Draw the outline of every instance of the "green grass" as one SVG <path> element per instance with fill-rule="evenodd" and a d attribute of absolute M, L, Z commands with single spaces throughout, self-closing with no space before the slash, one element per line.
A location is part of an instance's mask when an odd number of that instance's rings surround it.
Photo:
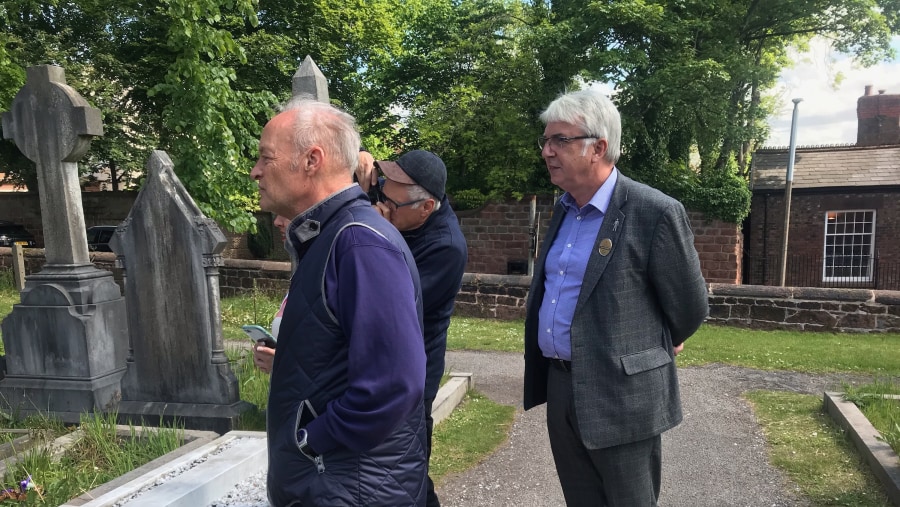
<path fill-rule="evenodd" d="M 225 350 L 232 368 L 238 380 L 241 399 L 255 405 L 257 409 L 247 411 L 241 415 L 237 423 L 238 429 L 249 431 L 266 431 L 266 411 L 270 381 L 270 376 L 257 368 L 253 362 L 251 350 L 248 345 L 247 349 L 233 350 Z"/>
<path fill-rule="evenodd" d="M 221 302 L 223 337 L 227 340 L 244 340 L 249 342 L 246 334 L 242 331 L 241 326 L 249 324 L 256 324 L 268 329 L 275 314 L 280 306 L 283 296 L 275 296 L 259 291 L 255 291 L 249 296 L 223 298 Z"/>
<path fill-rule="evenodd" d="M 875 375 L 900 375 L 900 334 L 846 334 L 786 331 L 763 331 L 704 324 L 686 343 L 684 351 L 678 356 L 678 366 L 697 366 L 714 363 L 720 363 L 766 370 L 789 370 L 813 373 L 829 373 L 848 372 Z M 477 318 L 453 317 L 448 333 L 448 350 L 480 350 L 510 352 L 523 352 L 524 321 L 505 321 Z"/>
<path fill-rule="evenodd" d="M 849 372 L 876 375 L 900 375 L 900 334 L 847 334 L 783 331 L 761 331 L 710 325 L 703 325 L 698 332 L 685 343 L 685 349 L 678 357 L 678 366 L 689 366 L 713 363 L 721 363 L 767 370 L 790 370 L 816 373 Z"/>
<path fill-rule="evenodd" d="M 822 396 L 806 395 L 785 392 L 753 391 L 744 394 L 750 401 L 768 442 L 771 461 L 791 478 L 814 506 L 835 506 L 882 507 L 889 504 L 878 482 L 855 451 L 849 440 L 833 421 L 823 411 Z"/>
<path fill-rule="evenodd" d="M 491 319 L 460 317 L 453 317 L 448 332 L 447 346 L 448 350 L 481 350 L 511 352 L 523 352 L 524 320 L 506 321 Z"/>
<path fill-rule="evenodd" d="M 515 415 L 515 407 L 497 404 L 475 391 L 469 391 L 461 405 L 446 419 L 436 426 L 434 431 L 429 473 L 437 485 L 453 474 L 464 471 L 481 462 L 506 440 Z"/>

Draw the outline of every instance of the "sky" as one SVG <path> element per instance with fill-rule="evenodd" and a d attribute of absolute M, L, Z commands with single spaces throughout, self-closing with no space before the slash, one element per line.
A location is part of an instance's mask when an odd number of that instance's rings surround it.
<path fill-rule="evenodd" d="M 851 58 L 833 51 L 825 41 L 817 40 L 812 43 L 808 52 L 794 55 L 795 66 L 784 70 L 773 93 L 780 105 L 775 116 L 769 118 L 770 134 L 764 146 L 788 146 L 790 142 L 790 132 L 794 98 L 803 98 L 798 107 L 797 136 L 796 142 L 798 146 L 856 143 L 857 126 L 856 107 L 858 98 L 863 95 L 865 85 L 873 85 L 873 94 L 883 89 L 886 94 L 900 94 L 900 35 L 892 40 L 892 46 L 898 55 L 891 61 L 867 68 L 855 64 Z"/>

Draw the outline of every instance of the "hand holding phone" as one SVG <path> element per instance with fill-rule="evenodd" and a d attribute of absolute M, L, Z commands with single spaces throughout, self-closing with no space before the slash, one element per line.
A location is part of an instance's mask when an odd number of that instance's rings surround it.
<path fill-rule="evenodd" d="M 252 342 L 256 343 L 261 342 L 267 347 L 272 348 L 276 347 L 277 339 L 264 328 L 258 325 L 244 325 L 242 328 L 244 332 L 248 335 Z"/>

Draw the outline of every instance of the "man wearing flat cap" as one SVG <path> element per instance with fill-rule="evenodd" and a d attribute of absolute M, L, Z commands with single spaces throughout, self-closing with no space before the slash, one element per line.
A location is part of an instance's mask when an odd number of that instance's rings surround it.
<path fill-rule="evenodd" d="M 404 154 L 395 161 L 379 161 L 374 164 L 385 176 L 375 208 L 400 231 L 414 257 L 419 272 L 422 290 L 426 363 L 425 404 L 427 436 L 426 456 L 430 457 L 433 426 L 431 411 L 444 370 L 447 334 L 456 296 L 459 290 L 467 259 L 467 246 L 458 221 L 445 194 L 447 175 L 446 167 L 438 156 L 426 150 L 415 150 Z M 436 507 L 440 505 L 430 476 L 428 480 L 427 507 Z M 359 182 L 373 181 L 370 175 L 360 175 Z"/>

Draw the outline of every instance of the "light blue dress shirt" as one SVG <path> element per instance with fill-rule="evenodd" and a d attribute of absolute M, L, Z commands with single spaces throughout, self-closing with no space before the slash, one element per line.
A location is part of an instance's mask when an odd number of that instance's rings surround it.
<path fill-rule="evenodd" d="M 550 247 L 545 263 L 544 295 L 539 313 L 539 324 L 538 343 L 545 357 L 571 360 L 571 326 L 587 264 L 608 207 L 617 179 L 618 170 L 614 168 L 608 178 L 592 197 L 589 202 L 579 209 L 573 197 L 567 191 L 560 200 L 566 210 L 559 229 Z"/>

